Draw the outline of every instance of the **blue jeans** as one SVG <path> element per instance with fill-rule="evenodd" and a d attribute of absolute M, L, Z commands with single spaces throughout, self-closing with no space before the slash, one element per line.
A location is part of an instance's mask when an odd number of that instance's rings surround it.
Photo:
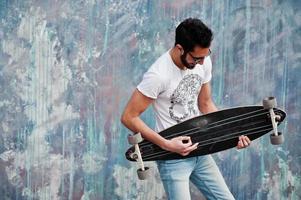
<path fill-rule="evenodd" d="M 233 200 L 234 198 L 227 186 L 214 160 L 209 154 L 205 156 L 193 157 L 191 158 L 175 160 L 157 161 L 157 164 L 160 175 L 162 181 L 169 200 L 191 200 L 190 194 L 189 183 L 190 181 L 200 190 L 207 200 Z"/>

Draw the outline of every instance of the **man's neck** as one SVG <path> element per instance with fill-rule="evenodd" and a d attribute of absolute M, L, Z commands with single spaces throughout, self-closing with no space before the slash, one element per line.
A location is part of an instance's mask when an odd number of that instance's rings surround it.
<path fill-rule="evenodd" d="M 170 51 L 169 53 L 172 59 L 172 60 L 177 67 L 182 70 L 186 70 L 186 68 L 182 63 L 180 57 L 181 56 L 179 50 L 175 47 L 173 47 Z"/>

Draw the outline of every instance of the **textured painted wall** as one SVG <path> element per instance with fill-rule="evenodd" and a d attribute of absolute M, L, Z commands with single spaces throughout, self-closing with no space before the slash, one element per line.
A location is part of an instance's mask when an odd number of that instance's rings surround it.
<path fill-rule="evenodd" d="M 260 200 L 301 199 L 301 139 L 300 135 L 301 85 L 299 78 L 301 74 L 301 2 L 290 0 L 240 0 L 234 1 L 166 0 L 162 1 L 142 0 L 63 0 L 38 0 L 32 1 L 0 0 L 0 199 L 80 199 L 84 200 L 121 199 L 164 199 L 165 195 L 154 163 L 147 164 L 153 167 L 155 176 L 146 182 L 137 181 L 136 166 L 126 161 L 123 153 L 128 147 L 126 136 L 130 132 L 120 124 L 119 119 L 126 102 L 145 71 L 156 58 L 174 44 L 174 29 L 179 22 L 187 17 L 197 17 L 203 19 L 213 30 L 216 36 L 212 45 L 213 75 L 213 96 L 217 105 L 221 108 L 261 103 L 261 98 L 272 95 L 277 97 L 279 106 L 287 111 L 288 115 L 286 122 L 281 127 L 285 135 L 286 142 L 278 148 L 270 145 L 268 136 L 262 138 L 253 143 L 251 147 L 241 151 L 231 150 L 213 155 L 224 175 L 227 182 L 237 199 L 244 200 L 255 199 Z M 152 111 L 148 110 L 142 117 L 150 126 L 154 125 Z M 194 199 L 201 198 L 199 192 L 192 186 L 192 195 Z"/>

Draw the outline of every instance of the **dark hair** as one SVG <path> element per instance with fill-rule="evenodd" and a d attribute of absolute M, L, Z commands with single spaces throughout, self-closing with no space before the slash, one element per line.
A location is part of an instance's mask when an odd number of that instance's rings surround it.
<path fill-rule="evenodd" d="M 213 35 L 211 30 L 200 20 L 196 18 L 188 18 L 181 22 L 176 29 L 175 38 L 175 45 L 179 44 L 183 47 L 185 51 L 193 51 L 193 50 L 195 46 L 199 46 L 203 48 L 208 48 L 210 45 L 213 38 Z"/>

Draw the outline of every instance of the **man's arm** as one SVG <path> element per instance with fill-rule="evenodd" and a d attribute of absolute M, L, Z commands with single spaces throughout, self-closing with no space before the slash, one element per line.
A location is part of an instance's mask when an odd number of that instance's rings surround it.
<path fill-rule="evenodd" d="M 177 137 L 171 140 L 167 140 L 150 128 L 141 120 L 140 116 L 154 100 L 150 98 L 145 96 L 140 92 L 136 89 L 133 94 L 126 107 L 123 113 L 121 118 L 121 122 L 129 129 L 135 133 L 140 132 L 143 138 L 157 145 L 163 149 L 174 152 L 178 153 L 184 156 L 189 154 L 189 153 L 197 148 L 198 143 L 192 144 L 190 137 L 184 136 Z M 188 143 L 183 143 L 184 140 L 188 141 Z"/>
<path fill-rule="evenodd" d="M 198 97 L 198 102 L 199 110 L 204 114 L 211 113 L 209 112 L 214 112 L 218 110 L 213 101 L 211 95 L 211 89 L 209 81 L 208 83 L 203 84 L 201 90 Z M 249 146 L 251 142 L 249 138 L 246 136 L 240 136 L 239 139 L 237 146 L 237 149 L 245 148 L 245 147 Z"/>
<path fill-rule="evenodd" d="M 198 98 L 198 106 L 200 111 L 204 114 L 211 113 L 209 112 L 214 112 L 218 110 L 213 101 L 211 95 L 211 89 L 209 81 L 208 83 L 203 84 L 200 92 Z"/>

